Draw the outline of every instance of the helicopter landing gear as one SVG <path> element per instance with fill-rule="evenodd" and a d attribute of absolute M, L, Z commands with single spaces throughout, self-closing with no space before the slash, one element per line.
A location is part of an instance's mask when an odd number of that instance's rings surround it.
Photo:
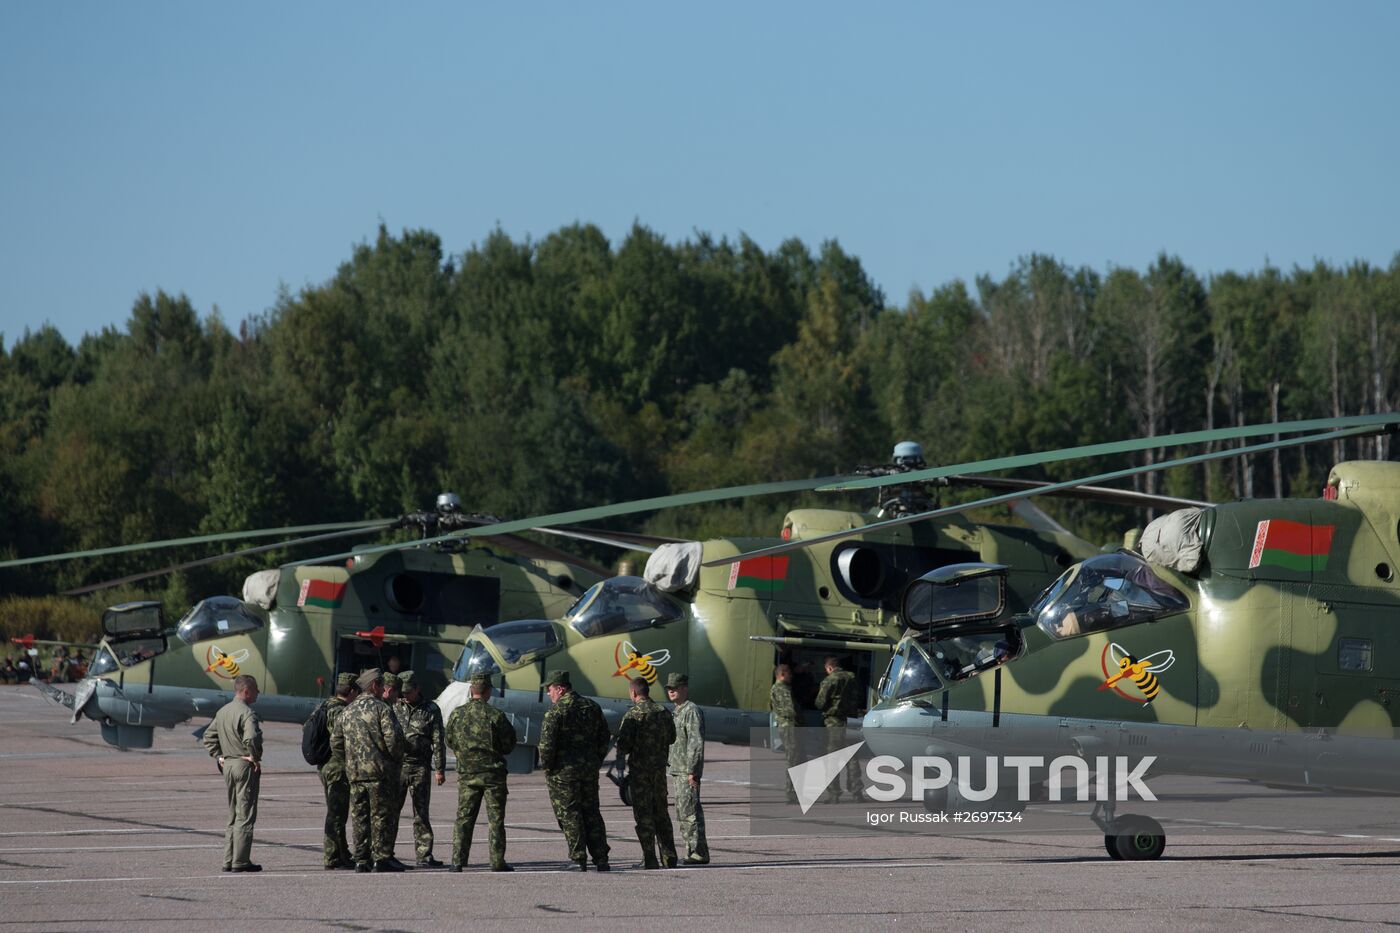
<path fill-rule="evenodd" d="M 1148 816 L 1137 814 L 1126 814 L 1120 817 L 1115 816 L 1113 802 L 1096 804 L 1090 818 L 1104 833 L 1104 845 L 1109 856 L 1115 860 L 1155 860 L 1161 856 L 1165 848 L 1166 842 L 1164 829 L 1159 822 Z"/>

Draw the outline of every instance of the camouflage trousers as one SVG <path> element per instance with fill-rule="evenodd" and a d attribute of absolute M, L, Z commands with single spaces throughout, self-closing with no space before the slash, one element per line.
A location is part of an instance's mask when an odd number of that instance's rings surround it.
<path fill-rule="evenodd" d="M 567 768 L 545 774 L 551 806 L 568 845 L 570 859 L 578 863 L 591 853 L 595 865 L 608 863 L 609 846 L 606 839 L 606 829 L 600 812 L 597 767 L 576 769 Z"/>
<path fill-rule="evenodd" d="M 382 783 L 390 822 L 387 832 L 388 846 L 390 857 L 393 857 L 397 841 L 403 799 L 397 774 L 382 779 Z"/>
<path fill-rule="evenodd" d="M 454 830 L 452 864 L 459 866 L 466 866 L 477 820 L 484 797 L 487 811 L 489 856 L 491 867 L 498 868 L 505 864 L 506 841 L 504 819 L 508 790 L 505 782 L 491 783 L 500 779 L 459 776 L 459 798 Z"/>
<path fill-rule="evenodd" d="M 826 736 L 826 753 L 829 754 L 840 750 L 848 744 L 847 729 L 845 719 L 834 723 L 830 721 L 825 722 Z M 860 762 L 856 756 L 852 756 L 843 769 L 846 791 L 853 797 L 858 798 L 862 795 L 864 786 L 861 776 Z M 837 802 L 840 796 L 842 779 L 839 773 L 831 784 L 828 791 L 822 799 L 827 802 Z"/>
<path fill-rule="evenodd" d="M 636 833 L 645 858 L 651 856 L 658 847 L 662 860 L 673 860 L 677 857 L 668 805 L 666 775 L 664 770 L 631 770 L 628 780 L 636 828 Z"/>
<path fill-rule="evenodd" d="M 227 790 L 229 814 L 225 840 L 224 866 L 239 867 L 250 863 L 253 829 L 257 815 L 257 805 L 260 786 L 260 772 L 250 763 L 239 758 L 226 758 L 223 769 Z"/>
<path fill-rule="evenodd" d="M 340 767 L 332 771 L 328 765 L 321 768 L 321 775 L 327 810 L 324 825 L 323 852 L 323 865 L 331 866 L 350 861 L 351 857 L 346 831 L 350 802 L 350 787 Z"/>
<path fill-rule="evenodd" d="M 432 773 L 428 765 L 405 764 L 401 772 L 398 788 L 396 814 L 401 813 L 408 798 L 412 801 L 415 852 L 417 860 L 426 860 L 432 857 L 434 838 L 429 818 Z M 396 817 L 395 824 L 396 832 L 398 821 Z"/>
<path fill-rule="evenodd" d="M 396 782 L 370 780 L 349 782 L 350 794 L 350 814 L 354 836 L 353 859 L 358 864 L 383 861 L 393 857 L 394 803 L 396 799 Z"/>
<path fill-rule="evenodd" d="M 708 861 L 710 856 L 707 843 L 703 808 L 700 801 L 700 790 L 690 785 L 687 774 L 670 774 L 673 795 L 675 799 L 677 821 L 687 847 L 687 859 L 691 858 Z"/>
<path fill-rule="evenodd" d="M 782 745 L 787 767 L 785 792 L 787 802 L 792 803 L 797 802 L 797 795 L 793 784 L 790 770 L 802 763 L 798 727 L 794 725 L 779 724 L 777 728 L 779 739 Z"/>

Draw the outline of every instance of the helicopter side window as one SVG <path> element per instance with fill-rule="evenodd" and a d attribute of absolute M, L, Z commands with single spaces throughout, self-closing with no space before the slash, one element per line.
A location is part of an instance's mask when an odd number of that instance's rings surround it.
<path fill-rule="evenodd" d="M 258 631 L 263 627 L 262 619 L 248 608 L 243 601 L 231 596 L 216 596 L 200 601 L 181 619 L 177 629 L 178 638 L 191 645 L 207 640 Z"/>
<path fill-rule="evenodd" d="M 1046 592 L 1034 607 L 1039 627 L 1052 638 L 1059 639 L 1108 630 L 1158 618 L 1188 609 L 1190 603 L 1185 596 L 1155 575 L 1147 563 L 1135 555 L 1121 552 L 1092 558 L 1069 571 Z"/>
<path fill-rule="evenodd" d="M 639 577 L 623 576 L 602 581 L 585 592 L 565 616 L 565 621 L 586 638 L 590 638 L 638 630 L 663 624 L 681 618 L 682 612 L 679 604 Z"/>
<path fill-rule="evenodd" d="M 514 620 L 492 626 L 486 636 L 494 646 L 508 670 L 534 661 L 556 650 L 561 645 L 552 624 L 544 620 Z"/>
<path fill-rule="evenodd" d="M 123 667 L 131 667 L 163 653 L 166 649 L 167 645 L 164 637 L 123 641 L 112 645 L 112 649 L 116 654 L 118 660 Z"/>
<path fill-rule="evenodd" d="M 920 647 L 910 642 L 902 646 L 892 658 L 890 666 L 880 687 L 880 699 L 884 701 L 900 700 L 921 694 L 930 693 L 943 688 L 943 683 Z"/>
<path fill-rule="evenodd" d="M 1003 626 L 993 630 L 967 634 L 941 639 L 930 649 L 932 659 L 946 680 L 959 682 L 996 667 L 1020 655 L 1025 644 L 1018 629 Z"/>

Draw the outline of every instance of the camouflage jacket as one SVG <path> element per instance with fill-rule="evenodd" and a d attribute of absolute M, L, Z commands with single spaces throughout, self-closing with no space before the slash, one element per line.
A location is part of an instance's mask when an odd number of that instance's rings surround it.
<path fill-rule="evenodd" d="M 446 726 L 446 741 L 456 756 L 456 771 L 464 778 L 486 779 L 489 783 L 504 783 L 507 771 L 505 757 L 515 747 L 517 740 L 516 730 L 503 712 L 482 699 L 471 699 L 453 711 Z"/>
<path fill-rule="evenodd" d="M 854 673 L 842 670 L 836 670 L 828 675 L 821 683 L 816 700 L 816 707 L 821 711 L 825 725 L 845 725 L 847 719 L 858 714 L 860 707 L 860 699 Z"/>
<path fill-rule="evenodd" d="M 421 697 L 417 705 L 401 698 L 394 705 L 394 712 L 404 736 L 404 766 L 426 767 L 430 764 L 433 772 L 445 771 L 444 729 L 441 711 L 433 701 Z"/>
<path fill-rule="evenodd" d="M 797 726 L 800 720 L 789 683 L 775 682 L 772 686 L 770 692 L 770 707 L 776 724 L 782 726 Z"/>
<path fill-rule="evenodd" d="M 255 761 L 261 761 L 263 749 L 263 741 L 259 720 L 255 712 L 241 700 L 235 699 L 218 710 L 203 736 L 202 743 L 212 757 L 250 757 Z"/>
<path fill-rule="evenodd" d="M 330 759 L 319 768 L 320 772 L 327 781 L 345 781 L 345 764 L 343 747 L 338 750 L 332 743 L 332 754 Z M 335 695 L 323 702 L 329 734 L 334 735 L 335 722 L 348 706 L 349 702 Z"/>
<path fill-rule="evenodd" d="M 539 761 L 543 770 L 550 772 L 571 768 L 579 768 L 597 770 L 606 754 L 610 741 L 610 733 L 600 707 L 592 700 L 571 691 L 562 696 L 544 715 L 538 748 Z"/>
<path fill-rule="evenodd" d="M 350 781 L 397 780 L 403 755 L 403 735 L 397 720 L 389 706 L 368 692 L 356 698 L 336 719 L 331 731 L 332 756 L 340 754 L 345 762 L 346 779 Z"/>
<path fill-rule="evenodd" d="M 694 775 L 697 780 L 701 778 L 703 773 L 705 731 L 703 714 L 694 702 L 687 701 L 676 706 L 673 712 L 676 737 L 670 748 L 666 771 L 672 774 Z"/>
<path fill-rule="evenodd" d="M 623 717 L 617 739 L 618 752 L 626 755 L 629 769 L 664 773 L 670 747 L 677 737 L 672 713 L 648 697 L 639 700 Z"/>

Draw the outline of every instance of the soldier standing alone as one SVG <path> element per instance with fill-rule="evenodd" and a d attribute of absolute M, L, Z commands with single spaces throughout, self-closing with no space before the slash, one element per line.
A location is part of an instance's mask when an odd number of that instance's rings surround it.
<path fill-rule="evenodd" d="M 610 742 L 608 727 L 598 704 L 573 692 L 568 671 L 550 672 L 544 684 L 553 705 L 543 717 L 538 751 L 539 761 L 545 773 L 551 803 L 569 849 L 569 856 L 581 871 L 586 871 L 588 855 L 592 856 L 597 871 L 609 871 L 608 845 L 598 797 L 598 772 Z"/>
<path fill-rule="evenodd" d="M 630 695 L 634 705 L 623 717 L 617 739 L 618 753 L 627 755 L 628 779 L 638 839 L 642 848 L 645 868 L 676 867 L 677 857 L 667 801 L 666 772 L 667 758 L 676 733 L 673 717 L 668 710 L 651 700 L 647 681 L 639 678 L 630 681 Z M 656 858 L 659 846 L 661 861 Z"/>
<path fill-rule="evenodd" d="M 259 872 L 262 867 L 250 861 L 254 825 L 256 820 L 263 744 L 259 719 L 251 708 L 259 693 L 256 681 L 251 675 L 242 674 L 234 679 L 234 700 L 219 709 L 203 736 L 203 745 L 216 760 L 227 785 L 229 816 L 226 832 L 223 871 L 240 872 Z"/>
<path fill-rule="evenodd" d="M 455 710 L 449 718 L 446 731 L 448 744 L 452 747 L 457 759 L 459 798 L 455 825 L 452 860 L 448 871 L 460 872 L 467 862 L 474 829 L 483 797 L 485 797 L 489 830 L 489 854 L 492 872 L 508 872 L 514 870 L 505 860 L 506 843 L 504 817 L 508 793 L 506 755 L 516 746 L 517 732 L 504 713 L 487 702 L 492 688 L 490 674 L 476 673 L 470 680 L 470 699 Z"/>
<path fill-rule="evenodd" d="M 378 669 L 371 669 L 361 674 L 358 682 L 363 692 L 341 713 L 331 731 L 332 753 L 343 756 L 350 789 L 350 812 L 355 837 L 353 854 L 357 871 L 399 872 L 407 868 L 393 857 L 393 841 L 389 834 L 393 826 L 393 796 L 402 757 L 403 737 L 394 714 L 380 698 L 383 692 Z"/>
<path fill-rule="evenodd" d="M 706 837 L 703 808 L 700 799 L 700 786 L 703 774 L 705 730 L 703 714 L 695 704 L 689 701 L 688 674 L 673 673 L 668 676 L 666 687 L 669 699 L 675 704 L 673 713 L 676 737 L 669 751 L 667 768 L 676 802 L 677 819 L 688 850 L 685 862 L 692 865 L 708 864 L 710 859 Z"/>
<path fill-rule="evenodd" d="M 840 750 L 846 743 L 847 719 L 860 713 L 860 700 L 854 674 L 843 669 L 838 658 L 830 656 L 825 659 L 826 677 L 820 685 L 815 706 L 821 711 L 826 729 L 828 754 Z M 847 792 L 857 801 L 865 799 L 858 760 L 853 756 L 844 768 Z M 830 784 L 830 793 L 823 798 L 826 802 L 834 803 L 840 801 L 840 775 Z"/>
<path fill-rule="evenodd" d="M 788 663 L 779 663 L 775 669 L 775 681 L 770 690 L 770 706 L 786 759 L 787 768 L 791 769 L 800 763 L 800 752 L 798 736 L 799 718 L 791 687 L 792 671 Z M 790 772 L 786 776 L 786 799 L 788 803 L 798 803 Z"/>
<path fill-rule="evenodd" d="M 326 870 L 354 867 L 346 835 L 346 825 L 349 813 L 349 785 L 345 775 L 345 764 L 343 751 L 338 755 L 333 747 L 331 758 L 319 768 L 328 812 L 324 824 L 323 863 Z M 333 731 L 336 720 L 358 693 L 354 675 L 349 672 L 338 674 L 335 695 L 324 702 L 326 720 L 328 732 Z"/>
<path fill-rule="evenodd" d="M 441 712 L 435 703 L 423 697 L 412 671 L 405 671 L 397 675 L 402 695 L 394 705 L 394 710 L 404 734 L 405 744 L 404 760 L 400 774 L 397 808 L 401 813 L 406 797 L 411 798 L 414 817 L 414 841 L 417 867 L 441 867 L 443 863 L 432 856 L 434 840 L 430 819 L 431 780 L 441 787 L 445 780 L 445 760 L 444 731 Z"/>

